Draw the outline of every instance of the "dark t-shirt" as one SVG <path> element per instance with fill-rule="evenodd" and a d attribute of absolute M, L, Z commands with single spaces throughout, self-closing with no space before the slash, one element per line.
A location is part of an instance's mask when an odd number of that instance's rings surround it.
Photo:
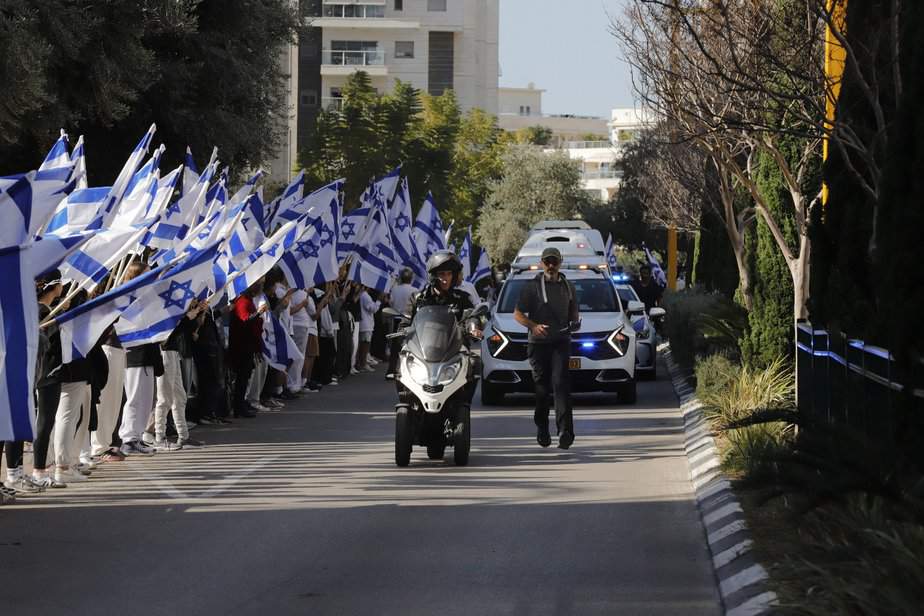
<path fill-rule="evenodd" d="M 638 281 L 633 281 L 631 284 L 639 298 L 645 305 L 646 312 L 650 311 L 651 308 L 657 306 L 663 294 L 663 288 L 652 280 L 648 285 L 643 285 Z"/>
<path fill-rule="evenodd" d="M 543 292 L 543 274 L 539 274 L 528 284 L 523 286 L 516 308 L 531 320 L 539 324 L 548 325 L 548 333 L 546 337 L 535 338 L 530 331 L 528 339 L 529 343 L 549 343 L 558 342 L 570 339 L 569 323 L 577 314 L 577 307 L 574 302 L 575 290 L 572 284 L 562 274 L 558 281 L 545 281 L 545 296 Z"/>

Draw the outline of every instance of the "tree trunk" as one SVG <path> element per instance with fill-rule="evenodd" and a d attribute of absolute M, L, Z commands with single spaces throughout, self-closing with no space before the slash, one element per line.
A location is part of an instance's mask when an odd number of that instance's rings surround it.
<path fill-rule="evenodd" d="M 790 270 L 793 278 L 794 316 L 795 321 L 808 318 L 808 302 L 810 294 L 811 239 L 806 235 L 801 235 L 800 240 L 799 255 L 790 263 Z"/>

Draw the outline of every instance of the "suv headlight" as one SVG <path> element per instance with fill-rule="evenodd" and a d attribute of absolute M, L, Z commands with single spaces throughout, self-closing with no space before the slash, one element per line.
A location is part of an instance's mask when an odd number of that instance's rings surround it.
<path fill-rule="evenodd" d="M 462 360 L 460 356 L 455 362 L 447 364 L 441 367 L 438 379 L 438 385 L 446 385 L 452 382 L 458 375 L 462 367 Z"/>
<path fill-rule="evenodd" d="M 629 337 L 622 333 L 624 325 L 620 325 L 607 339 L 607 343 L 621 356 L 625 355 L 628 349 L 629 341 Z"/>
<path fill-rule="evenodd" d="M 493 357 L 497 357 L 509 343 L 509 338 L 502 332 L 498 330 L 494 330 L 494 333 L 489 337 L 487 339 L 488 350 Z"/>
<path fill-rule="evenodd" d="M 427 367 L 424 363 L 417 360 L 412 356 L 408 354 L 406 362 L 408 373 L 413 381 L 422 386 L 429 384 L 429 375 Z"/>

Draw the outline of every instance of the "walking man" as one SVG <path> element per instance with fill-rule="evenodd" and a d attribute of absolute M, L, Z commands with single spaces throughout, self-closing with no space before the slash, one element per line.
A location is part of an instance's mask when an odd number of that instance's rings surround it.
<path fill-rule="evenodd" d="M 547 447 L 552 443 L 548 427 L 549 409 L 549 400 L 554 390 L 557 430 L 559 437 L 559 448 L 568 449 L 574 441 L 574 432 L 570 394 L 569 362 L 571 342 L 570 331 L 578 325 L 579 316 L 574 287 L 559 270 L 562 259 L 558 248 L 548 247 L 541 254 L 543 271 L 523 287 L 514 314 L 515 320 L 529 330 L 528 355 L 532 371 L 536 396 L 534 420 L 538 429 L 537 440 L 540 446 Z"/>

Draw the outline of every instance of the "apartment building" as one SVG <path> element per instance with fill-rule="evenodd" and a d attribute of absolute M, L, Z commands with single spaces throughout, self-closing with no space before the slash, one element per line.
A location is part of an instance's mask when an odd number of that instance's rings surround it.
<path fill-rule="evenodd" d="M 373 86 L 381 93 L 389 92 L 398 79 L 424 91 L 438 96 L 448 89 L 454 90 L 463 111 L 478 107 L 492 114 L 498 113 L 498 0 L 300 0 L 300 10 L 310 24 L 297 45 L 281 60 L 291 71 L 289 87 L 291 110 L 285 119 L 288 137 L 272 167 L 271 176 L 276 182 L 290 179 L 295 163 L 295 153 L 303 148 L 321 109 L 339 106 L 342 88 L 351 74 L 361 69 L 369 74 Z"/>

